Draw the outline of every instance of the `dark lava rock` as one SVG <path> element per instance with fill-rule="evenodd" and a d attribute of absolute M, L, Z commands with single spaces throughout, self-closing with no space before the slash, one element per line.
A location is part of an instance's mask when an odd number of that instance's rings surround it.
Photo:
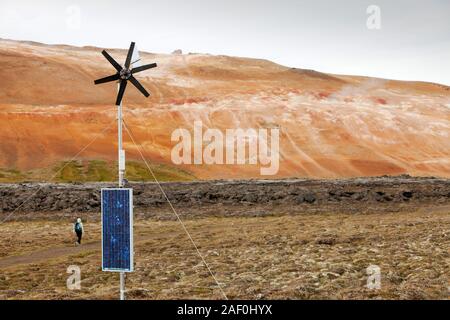
<path fill-rule="evenodd" d="M 312 193 L 308 193 L 304 195 L 304 198 L 305 202 L 312 204 L 313 203 L 316 201 L 316 196 Z"/>

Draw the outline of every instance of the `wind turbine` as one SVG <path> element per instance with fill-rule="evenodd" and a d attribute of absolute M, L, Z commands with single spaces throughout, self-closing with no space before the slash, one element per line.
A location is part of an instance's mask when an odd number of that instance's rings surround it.
<path fill-rule="evenodd" d="M 115 74 L 99 79 L 94 81 L 95 85 L 114 81 L 118 81 L 118 94 L 116 100 L 116 104 L 118 107 L 117 113 L 118 123 L 118 179 L 119 189 L 120 187 L 122 192 L 128 189 L 122 189 L 124 185 L 125 159 L 125 152 L 122 148 L 122 100 L 129 80 L 145 97 L 151 96 L 133 75 L 137 73 L 149 69 L 157 67 L 157 64 L 155 63 L 134 67 L 140 59 L 138 57 L 138 53 L 135 49 L 135 43 L 132 41 L 123 67 L 104 50 L 102 52 L 103 56 L 107 59 L 116 70 Z M 128 188 L 129 194 L 129 206 L 131 209 L 128 216 L 131 227 L 128 234 L 129 238 L 130 247 L 127 252 L 130 257 L 133 256 L 132 216 L 132 190 Z M 120 299 L 125 300 L 125 272 L 131 272 L 133 268 L 129 269 L 117 268 L 115 269 L 120 272 Z M 105 230 L 103 224 L 103 204 L 102 207 L 102 254 L 104 255 L 103 241 Z M 106 252 L 111 253 L 112 244 Z M 137 58 L 137 60 L 132 62 L 133 57 Z M 103 190 L 102 188 L 102 204 L 103 202 Z M 103 257 L 102 259 L 102 269 L 103 267 Z"/>
<path fill-rule="evenodd" d="M 133 75 L 137 73 L 149 69 L 157 67 L 157 64 L 155 63 L 145 65 L 134 68 L 129 67 L 136 62 L 131 61 L 133 54 L 135 50 L 135 43 L 132 41 L 126 58 L 126 60 L 123 68 L 116 60 L 114 60 L 104 49 L 102 52 L 103 56 L 110 62 L 117 72 L 113 75 L 102 78 L 94 81 L 95 85 L 115 81 L 119 81 L 119 89 L 116 101 L 116 105 L 120 106 L 128 81 L 130 81 L 145 97 L 149 97 L 150 95 L 147 91 L 139 82 Z"/>
<path fill-rule="evenodd" d="M 118 81 L 118 94 L 116 100 L 116 104 L 118 107 L 118 141 L 119 187 L 123 187 L 123 181 L 125 169 L 125 152 L 122 148 L 122 99 L 129 80 L 145 97 L 149 97 L 150 93 L 144 88 L 134 76 L 134 74 L 141 72 L 145 70 L 157 67 L 157 63 L 153 63 L 132 68 L 133 64 L 134 64 L 141 59 L 132 62 L 132 57 L 138 55 L 135 45 L 132 41 L 123 67 L 112 57 L 104 50 L 102 52 L 103 56 L 107 59 L 116 70 L 115 74 L 94 81 L 95 85 L 114 81 Z"/>

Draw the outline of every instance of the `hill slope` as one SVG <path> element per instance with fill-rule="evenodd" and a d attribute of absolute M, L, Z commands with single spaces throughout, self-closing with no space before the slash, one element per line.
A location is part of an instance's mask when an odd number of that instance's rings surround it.
<path fill-rule="evenodd" d="M 159 67 L 138 75 L 139 80 L 154 94 L 147 100 L 132 87 L 128 89 L 124 100 L 126 120 L 136 138 L 143 146 L 150 161 L 201 179 L 260 177 L 260 167 L 252 165 L 231 166 L 227 165 L 184 165 L 176 168 L 169 158 L 172 148 L 171 133 L 178 128 L 192 129 L 194 121 L 201 120 L 205 127 L 222 129 L 247 128 L 280 128 L 280 167 L 277 177 L 301 177 L 328 178 L 404 174 L 450 177 L 450 88 L 442 85 L 418 82 L 406 82 L 351 76 L 340 76 L 282 66 L 263 60 L 201 54 L 173 55 L 141 53 L 142 60 L 147 63 L 157 62 Z M 101 49 L 88 47 L 52 46 L 34 43 L 0 40 L 0 181 L 6 175 L 1 172 L 20 172 L 25 179 L 44 168 L 57 167 L 64 161 L 69 160 L 95 137 L 99 137 L 97 141 L 83 152 L 78 159 L 89 161 L 101 160 L 114 161 L 116 157 L 115 112 L 115 83 L 93 86 L 93 80 L 113 73 L 112 68 L 100 53 Z M 125 138 L 128 159 L 140 161 L 139 154 L 129 138 Z M 121 63 L 125 58 L 125 50 L 108 50 Z M 110 122 L 113 126 L 106 132 L 101 132 Z"/>

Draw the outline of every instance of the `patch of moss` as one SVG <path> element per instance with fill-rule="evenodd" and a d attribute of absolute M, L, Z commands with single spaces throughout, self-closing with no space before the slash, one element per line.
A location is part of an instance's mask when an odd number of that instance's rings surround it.
<path fill-rule="evenodd" d="M 159 181 L 188 181 L 195 180 L 195 176 L 194 176 L 187 172 L 176 168 L 160 164 L 155 165 L 150 165 L 150 167 Z M 152 175 L 145 164 L 141 162 L 129 161 L 126 166 L 126 176 L 128 180 L 133 181 L 153 181 L 154 179 Z"/>
<path fill-rule="evenodd" d="M 109 182 L 116 181 L 118 177 L 117 170 L 117 162 L 110 162 L 103 160 L 78 160 L 76 161 L 63 161 L 50 168 L 45 168 L 28 171 L 23 173 L 16 169 L 10 169 L 0 168 L 0 182 L 4 182 L 13 183 L 29 181 L 47 181 L 64 183 L 83 182 Z M 160 164 L 152 164 L 151 168 L 159 181 L 191 181 L 197 179 L 193 175 L 185 171 L 171 166 Z M 128 181 L 154 181 L 153 177 L 144 163 L 136 161 L 128 161 L 126 165 L 126 171 L 125 176 Z"/>
<path fill-rule="evenodd" d="M 83 181 L 82 176 L 83 167 L 81 161 L 65 161 L 63 162 L 62 162 L 58 165 L 54 167 L 54 172 L 58 174 L 57 175 L 54 180 L 58 182 L 68 182 Z"/>
<path fill-rule="evenodd" d="M 0 168 L 0 182 L 6 182 L 19 181 L 23 181 L 26 177 L 26 176 L 16 169 L 6 168 Z"/>
<path fill-rule="evenodd" d="M 88 162 L 86 175 L 85 179 L 88 181 L 94 181 L 105 182 L 112 181 L 116 178 L 114 172 L 107 162 L 102 160 L 92 160 Z"/>

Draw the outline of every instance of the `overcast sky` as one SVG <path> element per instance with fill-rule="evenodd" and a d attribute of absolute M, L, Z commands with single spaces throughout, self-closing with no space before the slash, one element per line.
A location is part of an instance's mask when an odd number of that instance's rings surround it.
<path fill-rule="evenodd" d="M 150 1 L 132 0 L 97 0 L 0 0 L 0 38 L 30 40 L 52 44 L 93 45 L 101 47 L 127 48 L 130 41 L 136 41 L 140 50 L 158 53 L 169 53 L 176 49 L 181 49 L 185 52 L 197 52 L 269 59 L 286 66 L 311 69 L 330 73 L 364 75 L 395 79 L 431 81 L 450 85 L 450 0 L 340 0 L 154 0 Z M 371 4 L 380 7 L 381 29 L 369 29 L 366 24 L 370 15 L 366 10 Z"/>

